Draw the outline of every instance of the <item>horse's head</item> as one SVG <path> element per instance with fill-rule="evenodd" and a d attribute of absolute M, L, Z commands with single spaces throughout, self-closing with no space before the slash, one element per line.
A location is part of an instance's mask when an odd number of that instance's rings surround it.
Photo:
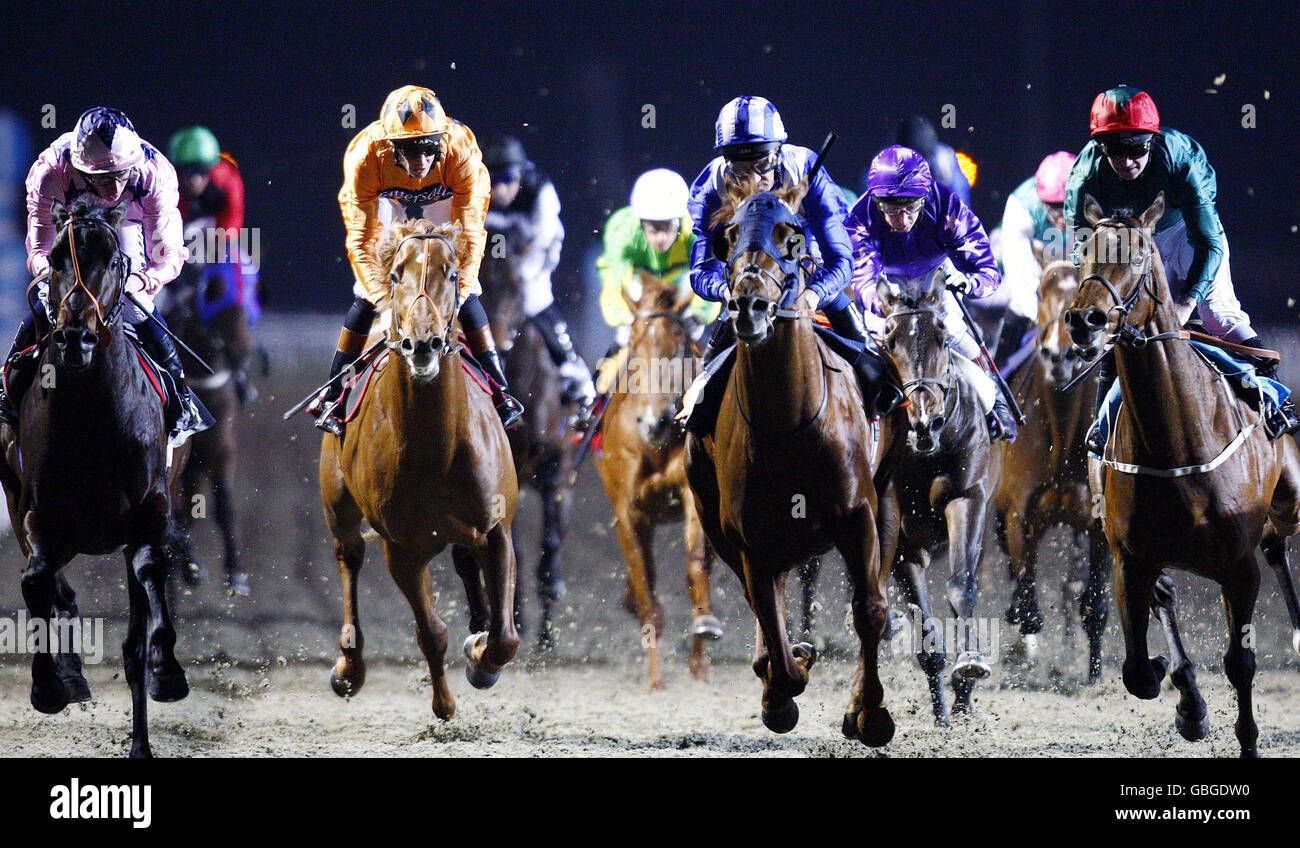
<path fill-rule="evenodd" d="M 689 287 L 679 288 L 650 275 L 642 274 L 639 294 L 635 297 L 625 284 L 621 294 L 634 316 L 628 348 L 628 367 L 640 369 L 644 378 L 636 396 L 638 429 L 643 440 L 650 445 L 658 447 L 667 443 L 675 433 L 674 419 L 694 370 L 687 372 L 687 364 L 695 354 L 688 325 L 684 316 L 692 301 L 693 293 Z"/>
<path fill-rule="evenodd" d="M 1038 352 L 1046 369 L 1047 380 L 1050 385 L 1063 384 L 1073 378 L 1082 366 L 1083 361 L 1073 347 L 1064 319 L 1064 313 L 1075 297 L 1078 287 L 1078 270 L 1072 262 L 1062 259 L 1050 260 L 1036 245 L 1034 249 L 1043 268 L 1038 289 Z"/>
<path fill-rule="evenodd" d="M 52 343 L 53 356 L 56 366 L 81 369 L 91 364 L 95 351 L 110 344 L 112 328 L 120 315 L 120 300 L 127 271 L 126 259 L 119 247 L 117 228 L 125 213 L 125 203 L 107 210 L 82 200 L 65 207 L 56 201 L 51 209 L 58 234 L 50 251 L 49 301 L 53 320 Z"/>
<path fill-rule="evenodd" d="M 757 346 L 768 338 L 775 320 L 786 315 L 785 310 L 796 309 L 803 278 L 801 264 L 807 253 L 806 235 L 795 214 L 807 189 L 805 182 L 774 191 L 761 192 L 746 199 L 737 206 L 731 223 L 716 230 L 712 247 L 714 255 L 726 264 L 730 296 L 726 305 L 735 335 L 744 345 Z"/>
<path fill-rule="evenodd" d="M 907 410 L 909 421 L 908 445 L 921 454 L 933 453 L 939 446 L 938 437 L 948 420 L 954 384 L 943 303 L 945 288 L 943 269 L 941 265 L 923 277 L 904 280 L 884 280 L 877 286 L 877 293 L 885 312 L 885 334 L 880 344 L 897 369 L 905 396 L 911 401 Z"/>
<path fill-rule="evenodd" d="M 1078 291 L 1064 317 L 1076 352 L 1090 360 L 1118 337 L 1126 324 L 1140 326 L 1150 319 L 1155 308 L 1162 300 L 1164 272 L 1152 234 L 1165 209 L 1164 196 L 1161 192 L 1147 210 L 1137 218 L 1105 218 L 1098 203 L 1090 196 L 1085 198 L 1085 217 L 1093 229 L 1091 236 L 1079 247 L 1080 265 Z"/>
<path fill-rule="evenodd" d="M 453 351 L 451 332 L 460 305 L 457 242 L 461 235 L 461 226 L 449 224 L 436 225 L 420 219 L 395 224 L 379 251 L 378 257 L 390 280 L 390 299 L 392 307 L 392 325 L 389 331 L 389 347 L 401 354 L 414 378 L 421 381 L 433 380 L 439 374 L 441 357 Z"/>

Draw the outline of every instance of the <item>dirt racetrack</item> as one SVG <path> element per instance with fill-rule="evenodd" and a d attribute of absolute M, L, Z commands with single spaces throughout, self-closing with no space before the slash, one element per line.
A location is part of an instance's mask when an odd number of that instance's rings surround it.
<path fill-rule="evenodd" d="M 152 745 L 158 756 L 859 756 L 872 751 L 838 734 L 853 666 L 848 662 L 847 593 L 837 556 L 826 559 L 819 594 L 818 635 L 829 643 L 799 704 L 803 715 L 794 732 L 777 737 L 758 720 L 760 685 L 748 667 L 754 628 L 734 575 L 719 562 L 714 571 L 715 610 L 727 634 L 713 649 L 713 680 L 708 686 L 691 680 L 685 668 L 684 635 L 666 640 L 667 691 L 648 692 L 636 623 L 623 611 L 624 569 L 605 496 L 589 464 L 580 477 L 573 525 L 563 553 L 569 594 L 561 603 L 557 650 L 539 661 L 530 630 L 520 653 L 491 692 L 472 691 L 460 670 L 457 649 L 449 650 L 458 714 L 446 725 L 432 717 L 425 664 L 415 645 L 411 614 L 372 545 L 361 580 L 361 614 L 370 671 L 364 691 L 348 702 L 333 695 L 326 682 L 341 619 L 338 580 L 317 494 L 315 469 L 319 438 L 305 417 L 282 423 L 279 414 L 316 382 L 326 361 L 336 319 L 267 317 L 257 331 L 270 350 L 274 370 L 243 426 L 239 492 L 240 534 L 254 592 L 250 598 L 228 597 L 221 585 L 217 536 L 200 520 L 193 537 L 211 577 L 203 587 L 174 593 L 179 650 L 194 691 L 185 702 L 151 706 Z M 886 698 L 899 730 L 883 756 L 1235 756 L 1235 698 L 1221 671 L 1226 629 L 1218 593 L 1202 581 L 1178 574 L 1185 636 L 1210 708 L 1211 737 L 1187 744 L 1173 731 L 1174 693 L 1144 703 L 1127 694 L 1119 680 L 1120 628 L 1111 610 L 1103 684 L 1082 688 L 1082 641 L 1074 625 L 1074 652 L 1061 622 L 1064 537 L 1050 537 L 1040 572 L 1040 595 L 1047 620 L 1040 665 L 1026 673 L 1002 661 L 976 692 L 977 714 L 944 731 L 934 728 L 922 676 L 912 655 L 896 651 L 883 663 Z M 66 573 L 80 596 L 82 615 L 107 617 L 105 661 L 85 671 L 97 700 L 52 716 L 39 715 L 28 703 L 28 657 L 0 654 L 0 754 L 16 756 L 120 756 L 127 752 L 130 704 L 119 657 L 126 597 L 121 557 L 76 560 Z M 1254 690 L 1263 756 L 1300 756 L 1300 659 L 1291 651 L 1289 626 L 1271 573 L 1265 573 L 1256 619 L 1259 668 Z M 660 532 L 660 592 L 672 634 L 684 634 L 689 614 L 680 541 L 668 530 Z M 457 647 L 467 627 L 463 593 L 445 554 L 433 566 L 441 611 Z M 980 615 L 999 621 L 1010 597 L 1003 556 L 996 555 L 983 572 Z M 10 537 L 0 550 L 0 616 L 13 617 L 20 608 L 20 557 Z M 521 503 L 518 528 L 535 540 L 540 506 L 531 492 Z M 536 612 L 532 554 L 520 568 L 529 616 Z M 1163 651 L 1163 637 L 1152 628 L 1152 652 Z M 998 635 L 1004 651 L 1013 634 L 1004 624 Z M 946 573 L 941 566 L 930 577 L 935 589 Z"/>

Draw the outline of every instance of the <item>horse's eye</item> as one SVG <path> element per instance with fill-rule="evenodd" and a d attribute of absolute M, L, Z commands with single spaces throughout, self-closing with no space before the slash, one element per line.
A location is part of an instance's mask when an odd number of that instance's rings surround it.
<path fill-rule="evenodd" d="M 1139 249 L 1134 251 L 1131 262 L 1132 265 L 1137 266 L 1143 264 L 1145 260 L 1145 253 L 1143 250 Z"/>

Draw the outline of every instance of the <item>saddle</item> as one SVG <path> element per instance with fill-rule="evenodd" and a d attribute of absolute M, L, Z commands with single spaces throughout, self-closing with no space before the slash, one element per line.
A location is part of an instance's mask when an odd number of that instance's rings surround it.
<path fill-rule="evenodd" d="M 341 423 L 348 424 L 357 416 L 362 401 L 375 381 L 375 377 L 387 366 L 392 355 L 390 351 L 384 350 L 371 359 L 362 370 L 350 379 L 344 382 L 340 399 L 333 409 L 332 416 Z M 490 398 L 493 394 L 493 382 L 463 346 L 458 346 L 462 366 L 473 382 Z"/>
<path fill-rule="evenodd" d="M 1259 375 L 1256 369 L 1277 362 L 1275 351 L 1245 347 L 1209 337 L 1213 342 L 1202 341 L 1203 334 L 1193 332 L 1190 344 L 1204 364 L 1227 381 L 1237 395 L 1253 410 L 1263 418 L 1271 439 L 1276 437 L 1269 423 L 1269 410 L 1280 409 L 1290 398 L 1291 392 L 1288 387 L 1277 380 Z M 1123 405 L 1120 382 L 1116 379 L 1109 390 L 1092 428 L 1089 441 L 1109 447 L 1109 440 Z M 1090 455 L 1096 458 L 1100 457 L 1090 451 Z"/>

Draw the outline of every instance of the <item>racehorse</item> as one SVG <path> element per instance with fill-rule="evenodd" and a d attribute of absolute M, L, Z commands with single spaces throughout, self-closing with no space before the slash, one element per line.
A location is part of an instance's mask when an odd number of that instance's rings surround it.
<path fill-rule="evenodd" d="M 941 677 L 946 661 L 943 628 L 932 615 L 924 571 L 933 554 L 946 547 L 951 571 L 946 590 L 960 652 L 952 672 L 955 713 L 971 712 L 971 694 L 977 681 L 991 675 L 991 668 L 982 654 L 975 611 L 978 598 L 978 568 L 981 558 L 988 503 L 997 474 L 998 455 L 991 450 L 988 428 L 977 389 L 964 369 L 955 364 L 943 313 L 944 285 L 942 268 L 918 280 L 884 281 L 876 289 L 886 317 L 882 348 L 898 372 L 907 403 L 907 437 L 895 440 L 894 453 L 878 472 L 880 540 L 882 563 L 888 563 L 909 602 L 920 609 L 921 623 L 917 659 L 926 674 L 937 726 L 951 725 Z"/>
<path fill-rule="evenodd" d="M 835 546 L 843 556 L 852 588 L 852 616 L 860 644 L 859 661 L 843 726 L 845 734 L 873 747 L 888 743 L 894 732 L 878 671 L 878 649 L 888 615 L 876 533 L 876 493 L 872 476 L 871 425 L 854 371 L 816 335 L 811 313 L 791 306 L 806 283 L 805 236 L 795 214 L 808 187 L 803 181 L 775 192 L 758 192 L 736 207 L 732 223 L 718 229 L 712 251 L 727 267 L 730 321 L 738 342 L 712 435 L 689 434 L 687 441 L 687 472 L 708 540 L 741 581 L 759 628 L 753 670 L 763 683 L 762 720 L 771 731 L 783 733 L 795 728 L 799 712 L 794 698 L 804 691 L 817 654 L 809 643 L 790 645 L 785 617 L 786 572 Z"/>
<path fill-rule="evenodd" d="M 614 510 L 622 549 L 628 566 L 630 611 L 637 615 L 648 660 L 650 685 L 654 689 L 665 688 L 659 647 L 665 627 L 665 614 L 655 594 L 656 574 L 653 553 L 654 532 L 657 525 L 683 520 L 687 560 L 687 575 L 694 616 L 690 631 L 694 641 L 688 667 L 697 679 L 708 680 L 709 664 L 706 643 L 723 637 L 722 625 L 712 613 L 709 588 L 710 556 L 684 468 L 684 436 L 673 422 L 699 354 L 683 312 L 689 307 L 694 293 L 688 289 L 680 296 L 674 288 L 646 278 L 639 298 L 633 298 L 624 286 L 622 295 L 633 315 L 627 365 L 619 379 L 628 381 L 626 388 L 617 385 L 601 423 L 601 450 L 597 455 L 597 467 Z"/>
<path fill-rule="evenodd" d="M 7 462 L 0 468 L 14 529 L 29 563 L 22 576 L 22 593 L 31 617 L 49 622 L 78 616 L 74 594 L 59 571 L 77 554 L 100 555 L 124 549 L 129 607 L 128 630 L 123 645 L 123 669 L 132 694 L 131 757 L 150 757 L 146 696 L 160 702 L 178 701 L 189 693 L 184 671 L 174 656 L 175 632 L 164 595 L 167 571 L 180 560 L 181 541 L 172 517 L 169 493 L 187 457 L 187 443 L 169 452 L 164 402 L 123 329 L 122 298 L 130 262 L 120 249 L 116 230 L 126 204 L 107 210 L 76 201 L 68 208 L 55 203 L 54 220 L 58 233 L 50 253 L 49 301 L 54 317 L 49 342 L 40 357 L 37 378 L 21 400 L 18 433 L 6 425 L 2 435 Z M 90 699 L 78 656 L 65 646 L 59 651 L 33 654 L 31 702 L 40 713 L 59 713 L 72 700 Z"/>
<path fill-rule="evenodd" d="M 375 376 L 343 438 L 325 435 L 320 456 L 320 481 L 326 519 L 334 539 L 344 597 L 339 656 L 329 682 L 339 696 L 355 695 L 364 682 L 363 638 L 358 621 L 357 580 L 364 557 L 363 518 L 383 541 L 389 572 L 413 609 L 419 646 L 427 659 L 433 688 L 432 709 L 440 719 L 451 719 L 456 707 L 442 668 L 448 630 L 436 611 L 428 562 L 450 544 L 454 564 L 468 595 L 470 635 L 464 644 L 467 678 L 475 688 L 490 688 L 519 645 L 513 612 L 516 571 L 510 531 L 519 494 L 508 440 L 487 393 L 480 390 L 465 371 L 452 333 L 459 306 L 456 243 L 462 233 L 458 225 L 437 225 L 418 219 L 396 224 L 377 254 L 389 280 L 393 319 L 388 332 L 389 361 Z"/>
<path fill-rule="evenodd" d="M 1255 667 L 1253 614 L 1261 579 L 1254 549 L 1260 547 L 1282 586 L 1294 630 L 1293 643 L 1300 651 L 1300 615 L 1286 554 L 1286 539 L 1300 528 L 1300 453 L 1291 437 L 1270 441 L 1260 425 L 1259 415 L 1197 353 L 1182 330 L 1152 231 L 1165 209 L 1163 192 L 1138 218 L 1107 218 L 1093 198 L 1085 197 L 1085 218 L 1094 230 L 1081 249 L 1080 287 L 1065 317 L 1077 352 L 1089 360 L 1113 345 L 1123 405 L 1113 425 L 1102 471 L 1104 529 L 1115 564 L 1116 599 L 1125 640 L 1124 683 L 1129 692 L 1142 699 L 1157 698 L 1170 658 L 1150 659 L 1146 643 L 1149 613 L 1154 611 L 1164 627 L 1172 661 L 1171 680 L 1180 693 L 1175 726 L 1192 742 L 1208 734 L 1207 710 L 1179 633 L 1173 583 L 1162 571 L 1174 567 L 1219 583 L 1227 612 L 1228 642 L 1223 668 L 1238 697 L 1238 716 L 1235 729 L 1243 757 L 1258 757 L 1251 691 Z"/>
<path fill-rule="evenodd" d="M 182 494 L 175 506 L 176 520 L 187 534 L 192 524 L 199 494 L 205 480 L 209 483 L 217 525 L 222 538 L 227 587 L 238 596 L 250 594 L 248 578 L 240 563 L 234 495 L 237 454 L 236 419 L 241 405 L 234 380 L 250 357 L 251 343 L 246 308 L 235 299 L 205 320 L 205 304 L 220 303 L 226 296 L 226 280 L 220 275 L 197 276 L 188 265 L 180 278 L 165 289 L 159 304 L 175 334 L 216 370 L 212 375 L 189 377 L 190 387 L 213 415 L 216 424 L 192 437 L 192 453 L 182 478 Z M 186 564 L 186 580 L 192 584 L 199 582 L 201 573 L 192 558 Z"/>
<path fill-rule="evenodd" d="M 1066 605 L 1077 602 L 1089 649 L 1088 683 L 1097 683 L 1101 674 L 1101 644 L 1107 618 L 1107 547 L 1100 520 L 1092 508 L 1084 440 L 1092 418 L 1096 381 L 1095 373 L 1082 378 L 1070 393 L 1061 390 L 1079 374 L 1084 363 L 1074 350 L 1062 315 L 1078 291 L 1077 267 L 1070 261 L 1049 261 L 1036 249 L 1043 270 L 1038 290 L 1037 355 L 1026 362 L 1012 380 L 1012 388 L 1028 419 L 1015 442 L 1003 447 L 1001 476 L 993 499 L 994 524 L 999 542 L 1008 554 L 1015 588 L 1006 621 L 1019 626 L 1020 640 L 1015 653 L 1032 663 L 1037 653 L 1037 635 L 1044 624 L 1035 589 L 1038 548 L 1047 531 L 1059 524 L 1067 525 L 1085 545 L 1089 558 L 1083 568 L 1072 568 L 1061 589 Z"/>
<path fill-rule="evenodd" d="M 541 333 L 523 313 L 523 282 L 518 264 L 509 258 L 493 257 L 489 251 L 482 264 L 480 274 L 484 302 L 513 395 L 519 398 L 525 407 L 521 424 L 509 433 L 514 450 L 519 483 L 529 485 L 538 493 L 542 511 L 542 528 L 536 573 L 541 610 L 537 635 L 539 647 L 547 651 L 554 646 L 554 604 L 566 594 L 559 554 L 569 524 L 577 449 L 567 426 L 573 409 L 562 401 L 560 376 Z M 517 533 L 513 541 L 517 562 L 527 561 Z M 516 597 L 516 616 L 523 629 L 522 593 Z"/>

